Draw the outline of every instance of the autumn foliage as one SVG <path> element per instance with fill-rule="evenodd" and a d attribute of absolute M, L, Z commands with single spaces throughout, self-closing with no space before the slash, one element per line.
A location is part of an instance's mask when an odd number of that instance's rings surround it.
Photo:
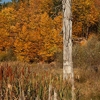
<path fill-rule="evenodd" d="M 0 60 L 4 61 L 2 60 L 9 59 L 4 55 L 9 55 L 10 60 L 12 60 L 11 57 L 14 56 L 16 60 L 31 62 L 47 61 L 51 61 L 55 60 L 55 56 L 57 52 L 58 53 L 62 51 L 62 34 L 59 33 L 62 33 L 62 12 L 61 7 L 62 9 L 61 1 L 57 0 L 13 0 L 10 4 L 2 5 L 2 7 L 0 11 L 0 56 L 2 56 L 0 59 Z M 72 8 L 73 18 L 73 35 L 77 36 L 81 36 L 88 37 L 88 34 L 92 31 L 93 31 L 95 26 L 97 25 L 99 18 L 99 7 L 96 7 L 97 2 L 96 4 L 93 0 L 82 0 L 77 2 L 77 0 L 73 0 Z M 6 59 L 1 59 L 2 57 Z"/>

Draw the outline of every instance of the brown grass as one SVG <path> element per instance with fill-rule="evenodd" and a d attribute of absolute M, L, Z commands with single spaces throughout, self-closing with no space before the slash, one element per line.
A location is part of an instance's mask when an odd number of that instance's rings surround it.
<path fill-rule="evenodd" d="M 0 79 L 0 96 L 2 99 L 0 100 L 16 100 L 22 98 L 22 100 L 36 100 L 34 99 L 38 96 L 40 99 L 41 100 L 47 100 L 49 92 L 48 93 L 49 88 L 49 84 L 52 84 L 52 95 L 53 97 L 53 92 L 55 88 L 58 95 L 58 100 L 71 100 L 71 88 L 69 83 L 65 82 L 63 82 L 62 77 L 62 69 L 60 68 L 50 68 L 50 65 L 47 64 L 46 63 L 44 68 L 40 67 L 42 66 L 37 66 L 37 64 L 31 64 L 16 62 L 3 62 L 5 63 L 0 63 L 0 74 L 1 72 L 0 77 L 3 77 L 1 78 Z M 100 98 L 100 76 L 99 78 L 100 73 L 100 69 L 98 69 L 98 72 L 95 72 L 90 66 L 89 68 L 83 67 L 79 68 L 74 68 L 75 78 L 75 91 L 77 100 L 99 100 Z M 3 73 L 2 71 L 3 68 Z"/>

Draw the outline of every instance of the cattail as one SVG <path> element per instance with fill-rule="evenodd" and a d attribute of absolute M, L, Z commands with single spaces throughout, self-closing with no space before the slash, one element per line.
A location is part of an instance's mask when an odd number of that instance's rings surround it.
<path fill-rule="evenodd" d="M 0 66 L 0 80 L 4 79 L 3 78 L 3 66 Z"/>
<path fill-rule="evenodd" d="M 24 75 L 24 66 L 21 70 L 21 74 Z"/>
<path fill-rule="evenodd" d="M 8 77 L 12 76 L 12 68 L 9 66 L 7 66 L 6 71 L 6 77 Z"/>
<path fill-rule="evenodd" d="M 52 85 L 50 83 L 49 88 L 49 95 L 48 100 L 51 100 L 51 95 L 52 89 Z"/>
<path fill-rule="evenodd" d="M 12 90 L 12 85 L 10 84 L 8 84 L 8 89 L 11 90 Z"/>
<path fill-rule="evenodd" d="M 54 91 L 54 100 L 57 100 L 57 94 L 55 90 Z"/>

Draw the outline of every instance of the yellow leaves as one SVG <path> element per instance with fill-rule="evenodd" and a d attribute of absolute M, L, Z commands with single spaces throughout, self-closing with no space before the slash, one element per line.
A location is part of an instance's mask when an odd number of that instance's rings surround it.
<path fill-rule="evenodd" d="M 41 16 L 41 22 L 45 22 L 44 21 L 46 22 L 49 21 L 47 22 L 52 21 L 48 19 L 50 19 L 47 13 L 45 11 Z"/>
<path fill-rule="evenodd" d="M 9 7 L 2 9 L 2 13 L 5 15 L 8 15 L 14 12 L 14 9 L 12 7 Z"/>
<path fill-rule="evenodd" d="M 41 3 L 41 8 L 43 12 L 45 12 L 49 13 L 51 9 L 51 6 L 53 6 L 53 4 L 52 0 L 42 0 Z"/>
<path fill-rule="evenodd" d="M 72 11 L 73 15 L 73 34 L 75 35 L 76 34 L 80 34 L 78 33 L 82 34 L 82 33 L 86 34 L 86 28 L 88 28 L 92 25 L 94 25 L 97 21 L 99 16 L 98 9 L 96 8 L 93 0 L 87 0 L 83 1 L 85 0 L 79 0 L 77 3 L 77 0 L 74 0 L 73 3 L 72 9 L 73 13 Z M 83 31 L 84 29 L 84 33 Z"/>
<path fill-rule="evenodd" d="M 18 30 L 17 29 L 16 27 L 12 25 L 11 27 L 10 25 L 10 30 L 13 34 L 14 33 Z"/>
<path fill-rule="evenodd" d="M 27 30 L 27 28 L 24 24 L 22 28 L 22 33 L 25 33 Z"/>
<path fill-rule="evenodd" d="M 15 54 L 16 52 L 17 59 L 19 59 L 21 61 L 28 61 L 29 57 L 28 59 L 28 53 L 30 48 L 29 47 L 31 43 L 29 42 L 25 42 L 18 39 L 17 38 L 15 42 L 14 43 L 15 48 L 16 46 Z"/>
<path fill-rule="evenodd" d="M 56 52 L 62 50 L 62 35 L 59 34 L 62 32 L 62 13 L 58 11 L 56 13 L 57 16 L 50 18 L 51 14 L 54 14 L 54 5 L 56 6 L 57 5 L 53 3 L 55 2 L 56 3 L 58 2 L 51 0 L 29 0 L 29 4 L 26 3 L 28 2 L 21 2 L 18 4 L 18 8 L 15 10 L 13 6 L 2 9 L 2 10 L 0 13 L 0 48 L 4 47 L 3 46 L 8 48 L 13 45 L 15 47 L 14 50 L 15 54 L 16 52 L 17 59 L 21 60 L 25 60 L 28 61 L 37 59 L 39 60 L 40 58 L 46 60 L 53 57 Z M 95 24 L 98 19 L 98 11 L 95 6 L 93 1 L 89 0 L 73 0 L 73 5 L 72 9 L 73 13 L 73 34 L 81 36 L 82 32 L 83 34 L 85 29 L 86 32 L 86 26 L 90 27 L 90 26 Z"/>
<path fill-rule="evenodd" d="M 76 22 L 73 26 L 73 31 L 74 35 L 76 35 L 80 36 L 82 32 L 82 22 Z"/>
<path fill-rule="evenodd" d="M 39 34 L 41 43 L 40 42 L 41 46 L 40 45 L 41 49 L 38 51 L 38 55 L 42 57 L 42 59 L 46 60 L 50 57 L 52 57 L 55 53 L 56 52 L 57 52 L 58 45 L 56 44 L 59 43 L 60 44 L 62 40 L 60 35 L 58 34 L 61 32 L 57 31 L 61 29 L 60 28 L 58 23 L 60 23 L 61 19 L 60 21 L 60 16 L 59 18 L 55 18 L 55 20 L 53 20 L 49 17 L 47 13 L 46 12 L 42 14 L 41 13 L 41 18 L 39 26 L 40 26 L 40 30 Z"/>
<path fill-rule="evenodd" d="M 15 9 L 13 7 L 9 7 L 2 10 L 0 18 L 3 19 L 2 22 L 5 27 L 3 27 L 0 31 L 3 38 L 0 41 L 0 45 L 1 47 L 6 46 L 11 47 L 9 46 L 13 46 L 14 48 L 14 50 L 13 50 L 17 58 L 17 60 L 25 61 L 29 61 L 39 59 L 37 60 L 44 59 L 44 61 L 45 61 L 53 57 L 56 52 L 58 51 L 59 47 L 61 47 L 62 43 L 62 37 L 59 35 L 61 31 L 62 23 L 62 16 L 59 12 L 59 16 L 58 16 L 53 19 L 50 17 L 49 12 L 52 8 L 53 3 L 52 0 L 29 0 L 29 5 L 26 4 L 28 3 L 20 2 L 17 10 L 13 10 Z M 6 19 L 7 24 L 5 23 L 4 25 L 5 20 Z M 3 41 L 7 40 L 8 41 L 4 42 Z M 3 37 L 2 33 L 3 34 L 5 35 Z M 3 31 L 1 32 L 1 30 L 5 30 Z M 3 45 L 1 44 L 3 43 Z"/>
<path fill-rule="evenodd" d="M 61 31 L 62 25 L 62 14 L 60 14 L 60 15 L 55 17 L 53 21 L 54 21 L 55 29 L 58 29 L 58 31 Z"/>
<path fill-rule="evenodd" d="M 8 8 L 4 8 L 2 11 L 2 15 L 6 18 L 7 18 L 8 21 L 13 20 L 14 20 L 16 16 L 15 11 L 12 7 L 6 7 Z"/>

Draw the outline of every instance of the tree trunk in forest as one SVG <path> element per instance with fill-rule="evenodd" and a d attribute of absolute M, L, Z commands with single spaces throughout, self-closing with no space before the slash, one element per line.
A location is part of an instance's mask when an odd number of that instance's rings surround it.
<path fill-rule="evenodd" d="M 74 93 L 74 76 L 73 69 L 72 54 L 72 19 L 71 4 L 71 0 L 62 0 L 63 10 L 63 80 L 68 80 L 72 85 L 72 100 L 75 100 Z"/>
<path fill-rule="evenodd" d="M 86 39 L 88 39 L 89 33 L 89 28 L 87 24 L 86 31 Z"/>

